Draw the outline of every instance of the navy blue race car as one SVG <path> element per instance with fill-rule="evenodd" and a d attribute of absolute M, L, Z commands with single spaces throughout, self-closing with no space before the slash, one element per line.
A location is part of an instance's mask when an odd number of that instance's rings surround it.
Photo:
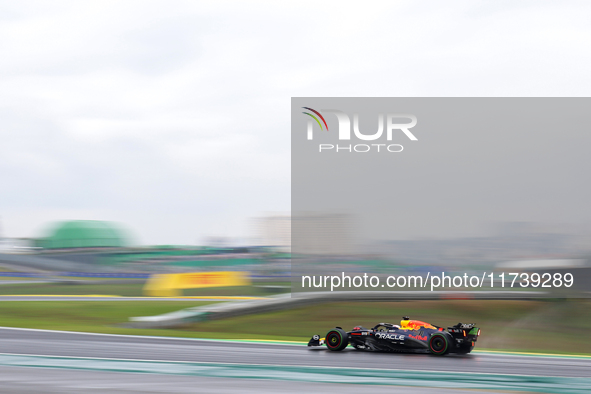
<path fill-rule="evenodd" d="M 399 325 L 387 323 L 380 323 L 370 329 L 359 326 L 355 327 L 349 332 L 344 331 L 340 326 L 329 331 L 323 339 L 318 335 L 314 335 L 307 346 L 320 346 L 325 345 L 330 351 L 341 351 L 349 345 L 358 350 L 385 352 L 414 353 L 430 353 L 436 355 L 444 355 L 450 353 L 466 354 L 472 352 L 481 330 L 473 324 L 460 323 L 447 329 L 416 320 L 412 320 L 408 317 L 403 317 Z"/>

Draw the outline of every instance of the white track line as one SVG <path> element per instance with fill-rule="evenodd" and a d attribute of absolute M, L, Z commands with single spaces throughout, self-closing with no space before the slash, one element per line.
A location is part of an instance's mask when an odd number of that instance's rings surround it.
<path fill-rule="evenodd" d="M 259 344 L 284 345 L 285 346 L 301 346 L 307 344 L 304 342 L 294 343 L 295 341 L 291 343 L 287 342 L 260 339 L 220 339 L 198 338 L 171 337 L 167 336 L 150 336 L 140 335 L 118 334 L 96 333 L 72 331 L 67 331 L 43 329 L 8 327 L 0 326 L 0 330 L 9 330 L 22 331 L 41 332 L 83 335 L 98 336 L 130 338 L 139 339 L 147 338 L 148 339 L 158 339 L 188 341 L 198 341 L 215 342 L 230 343 L 235 342 Z"/>

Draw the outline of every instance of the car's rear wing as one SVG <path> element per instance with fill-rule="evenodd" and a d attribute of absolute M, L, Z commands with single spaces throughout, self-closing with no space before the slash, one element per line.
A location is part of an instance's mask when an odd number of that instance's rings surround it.
<path fill-rule="evenodd" d="M 447 328 L 448 332 L 452 334 L 453 337 L 460 338 L 468 338 L 471 340 L 475 340 L 480 334 L 480 330 L 477 326 L 476 328 L 474 323 L 459 323 L 454 326 Z"/>

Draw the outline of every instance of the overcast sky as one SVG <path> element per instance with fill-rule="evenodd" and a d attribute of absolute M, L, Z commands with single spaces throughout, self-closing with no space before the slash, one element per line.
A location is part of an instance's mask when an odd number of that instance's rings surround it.
<path fill-rule="evenodd" d="M 49 221 L 69 219 L 114 220 L 125 224 L 142 244 L 197 243 L 209 236 L 248 237 L 253 230 L 251 219 L 269 212 L 290 212 L 290 97 L 301 96 L 589 96 L 591 89 L 589 74 L 591 31 L 591 2 L 494 1 L 274 2 L 184 1 L 0 1 L 0 215 L 2 236 L 37 237 Z"/>

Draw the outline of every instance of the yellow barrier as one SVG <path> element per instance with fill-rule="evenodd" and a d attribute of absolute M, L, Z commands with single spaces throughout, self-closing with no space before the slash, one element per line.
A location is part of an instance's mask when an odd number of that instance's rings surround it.
<path fill-rule="evenodd" d="M 247 272 L 223 271 L 218 272 L 203 272 L 175 274 L 157 274 L 150 277 L 143 289 L 144 295 L 156 297 L 172 297 L 182 295 L 181 289 L 213 287 L 244 286 L 250 285 L 250 280 Z"/>

